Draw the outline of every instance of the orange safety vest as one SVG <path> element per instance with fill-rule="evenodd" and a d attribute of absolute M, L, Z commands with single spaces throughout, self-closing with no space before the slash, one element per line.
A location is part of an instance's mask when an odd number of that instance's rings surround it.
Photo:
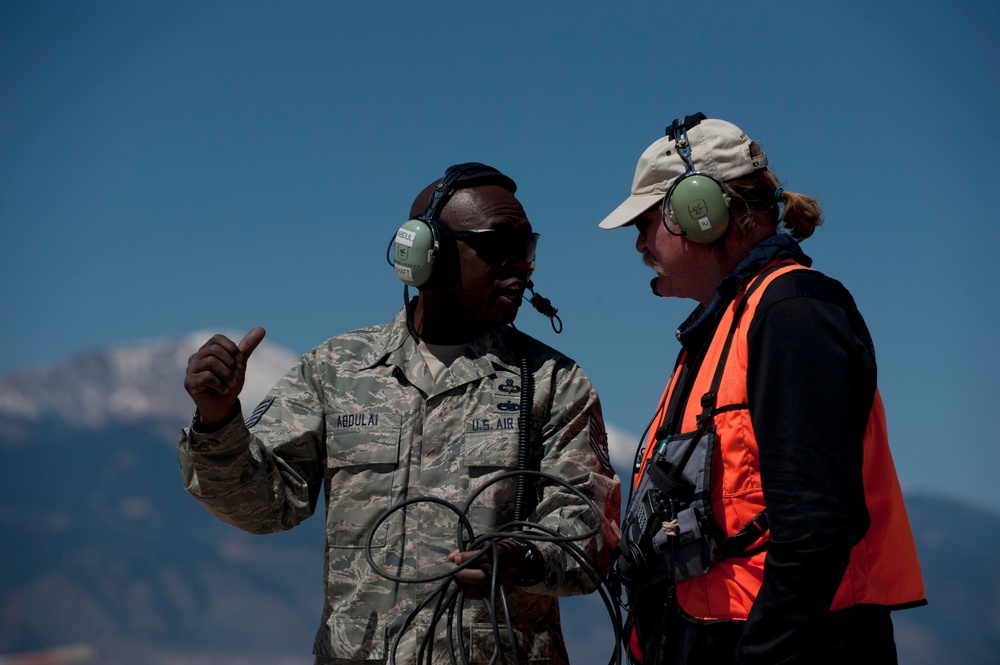
<path fill-rule="evenodd" d="M 917 554 L 889 447 L 882 401 L 877 389 L 864 437 L 863 483 L 871 525 L 863 539 L 852 549 L 850 561 L 830 609 L 840 609 L 859 604 L 874 604 L 898 608 L 923 604 L 925 595 Z M 735 333 L 718 390 L 714 418 L 717 434 L 711 481 L 711 499 L 714 518 L 727 537 L 732 537 L 766 508 L 760 477 L 758 445 L 750 418 L 746 383 L 747 369 L 747 333 L 757 305 L 770 281 L 793 270 L 809 269 L 797 264 L 786 264 L 763 277 L 760 286 L 751 293 Z M 681 607 L 688 615 L 702 619 L 746 620 L 762 583 L 766 549 L 749 556 L 716 560 L 705 575 L 677 582 L 677 597 Z M 741 294 L 728 307 L 716 329 L 683 410 L 680 433 L 693 432 L 697 427 L 696 417 L 702 412 L 701 396 L 709 391 Z M 663 408 L 650 429 L 641 466 L 635 480 L 641 479 L 646 463 L 656 447 L 656 433 L 666 414 Z M 668 404 L 687 356 L 685 352 L 667 385 L 661 404 Z M 748 552 L 766 543 L 767 533 L 746 549 Z"/>

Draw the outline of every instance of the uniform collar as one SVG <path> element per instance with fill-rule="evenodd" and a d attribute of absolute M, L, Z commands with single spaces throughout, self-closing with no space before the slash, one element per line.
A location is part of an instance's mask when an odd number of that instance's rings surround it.
<path fill-rule="evenodd" d="M 463 355 L 456 359 L 438 384 L 431 389 L 432 380 L 425 361 L 409 331 L 405 307 L 382 329 L 381 333 L 374 338 L 369 351 L 362 360 L 362 365 L 368 369 L 383 365 L 393 367 L 400 372 L 414 385 L 429 395 L 439 393 L 485 377 L 495 375 L 498 369 L 517 372 L 519 365 L 515 336 L 522 335 L 511 326 L 497 326 L 489 330 L 469 344 Z"/>

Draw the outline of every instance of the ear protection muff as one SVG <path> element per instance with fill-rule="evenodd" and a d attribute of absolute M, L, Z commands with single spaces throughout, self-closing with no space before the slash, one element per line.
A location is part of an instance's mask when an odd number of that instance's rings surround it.
<path fill-rule="evenodd" d="M 428 223 L 418 217 L 407 221 L 398 229 L 393 239 L 394 246 L 393 257 L 390 262 L 394 267 L 399 278 L 406 284 L 418 287 L 424 285 L 430 278 L 433 265 L 440 252 L 440 240 L 435 222 Z"/>
<path fill-rule="evenodd" d="M 687 238 L 696 243 L 710 243 L 722 237 L 728 227 L 730 199 L 722 182 L 709 174 L 696 171 L 693 164 L 687 130 L 706 118 L 703 113 L 698 113 L 687 117 L 683 121 L 675 120 L 666 129 L 666 136 L 673 135 L 678 153 L 685 164 L 686 172 L 674 181 L 663 200 L 661 214 L 668 232 L 677 235 L 666 223 L 668 216 Z"/>
<path fill-rule="evenodd" d="M 395 269 L 398 276 L 406 285 L 418 287 L 426 285 L 432 276 L 434 264 L 440 259 L 441 251 L 442 224 L 438 216 L 446 203 L 457 190 L 471 186 L 473 182 L 491 180 L 514 193 L 517 185 L 512 179 L 493 168 L 477 162 L 471 162 L 450 166 L 432 193 L 426 213 L 404 223 L 397 231 L 387 250 L 387 260 Z"/>

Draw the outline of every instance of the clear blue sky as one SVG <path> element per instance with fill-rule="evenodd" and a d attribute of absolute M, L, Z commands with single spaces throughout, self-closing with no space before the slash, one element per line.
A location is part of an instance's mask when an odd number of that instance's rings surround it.
<path fill-rule="evenodd" d="M 0 8 L 0 373 L 49 363 L 98 347 L 207 329 L 267 327 L 270 340 L 301 353 L 335 333 L 388 319 L 402 303 L 401 285 L 384 260 L 385 247 L 418 191 L 456 161 L 484 161 L 510 174 L 541 238 L 535 284 L 559 308 L 566 332 L 555 337 L 544 318 L 525 308 L 519 326 L 577 359 L 600 390 L 608 422 L 637 436 L 644 429 L 677 351 L 673 331 L 695 303 L 651 298 L 631 231 L 599 231 L 595 224 L 627 195 L 637 157 L 673 118 L 698 111 L 733 121 L 762 144 L 786 189 L 814 194 L 825 207 L 827 222 L 804 246 L 819 269 L 841 280 L 854 294 L 875 338 L 895 458 L 904 485 L 949 493 L 964 502 L 1000 509 L 1000 433 L 989 417 L 1000 401 L 997 342 L 1000 230 L 991 196 L 998 188 L 1000 95 L 997 2 L 700 2 L 313 2 L 72 2 L 4 0 Z"/>

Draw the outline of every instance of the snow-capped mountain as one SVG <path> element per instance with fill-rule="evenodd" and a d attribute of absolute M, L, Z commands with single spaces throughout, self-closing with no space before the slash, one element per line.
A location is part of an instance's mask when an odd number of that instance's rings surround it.
<path fill-rule="evenodd" d="M 214 333 L 201 331 L 176 339 L 162 339 L 110 347 L 37 369 L 26 370 L 0 377 L 0 433 L 11 428 L 12 424 L 54 419 L 80 427 L 93 428 L 144 421 L 186 421 L 193 413 L 193 405 L 182 384 L 188 359 Z M 248 377 L 240 400 L 245 411 L 250 412 L 278 378 L 297 361 L 296 353 L 265 340 L 254 352 L 248 364 Z M 239 333 L 225 333 L 235 340 L 241 339 Z"/>

